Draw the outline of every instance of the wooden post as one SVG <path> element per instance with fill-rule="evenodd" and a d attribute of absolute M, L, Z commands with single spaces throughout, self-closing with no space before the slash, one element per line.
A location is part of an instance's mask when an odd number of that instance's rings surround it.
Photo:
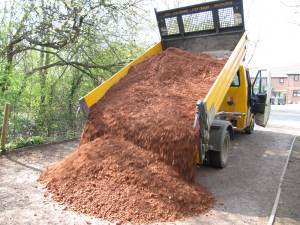
<path fill-rule="evenodd" d="M 2 151 L 5 151 L 5 147 L 6 141 L 8 130 L 8 126 L 9 116 L 11 107 L 12 106 L 8 103 L 5 104 L 4 113 L 2 128 L 1 133 L 0 147 Z"/>

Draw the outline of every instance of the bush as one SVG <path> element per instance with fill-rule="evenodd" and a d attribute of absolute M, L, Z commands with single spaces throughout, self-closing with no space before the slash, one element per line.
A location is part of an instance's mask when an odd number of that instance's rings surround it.
<path fill-rule="evenodd" d="M 12 149 L 24 147 L 26 146 L 37 145 L 45 143 L 46 141 L 43 137 L 39 136 L 31 136 L 33 137 L 26 138 L 22 138 L 22 137 L 15 140 L 15 141 L 8 144 L 6 146 L 7 149 Z"/>

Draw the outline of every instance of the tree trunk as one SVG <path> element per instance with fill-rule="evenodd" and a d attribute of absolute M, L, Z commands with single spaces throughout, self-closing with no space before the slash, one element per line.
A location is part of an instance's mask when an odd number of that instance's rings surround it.
<path fill-rule="evenodd" d="M 6 55 L 6 64 L 4 70 L 4 76 L 0 81 L 0 88 L 3 94 L 8 88 L 9 86 L 9 78 L 12 72 L 13 62 L 13 56 L 12 52 L 14 48 L 14 46 L 13 44 L 9 44 L 7 48 Z"/>
<path fill-rule="evenodd" d="M 74 108 L 74 98 L 75 94 L 79 87 L 83 76 L 82 74 L 78 75 L 77 71 L 74 70 L 73 76 L 68 98 L 68 104 L 69 120 L 68 118 L 69 124 L 69 128 L 71 131 L 75 131 L 76 127 L 76 116 Z M 77 99 L 76 102 L 77 104 Z"/>
<path fill-rule="evenodd" d="M 45 132 L 46 128 L 45 130 L 46 120 L 47 118 L 45 114 L 46 110 L 45 111 L 45 107 L 46 91 L 45 93 L 46 87 L 46 70 L 40 70 L 39 73 L 39 78 L 40 94 L 39 107 L 38 124 L 40 128 L 41 132 Z M 42 66 L 45 64 L 45 54 L 44 52 L 40 52 L 40 56 L 39 65 Z"/>

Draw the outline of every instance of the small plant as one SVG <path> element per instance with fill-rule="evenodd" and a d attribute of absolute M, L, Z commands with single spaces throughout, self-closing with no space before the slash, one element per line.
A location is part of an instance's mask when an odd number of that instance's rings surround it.
<path fill-rule="evenodd" d="M 31 143 L 34 145 L 42 144 L 46 142 L 46 141 L 43 137 L 39 136 L 33 136 L 31 139 Z"/>
<path fill-rule="evenodd" d="M 24 147 L 26 146 L 37 145 L 45 143 L 46 141 L 43 137 L 39 136 L 33 136 L 31 137 L 25 138 L 21 137 L 17 139 L 13 142 L 6 144 L 6 149 L 12 149 Z"/>
<path fill-rule="evenodd" d="M 5 147 L 6 150 L 9 150 L 17 148 L 17 145 L 16 144 L 11 142 L 11 143 L 6 144 Z"/>

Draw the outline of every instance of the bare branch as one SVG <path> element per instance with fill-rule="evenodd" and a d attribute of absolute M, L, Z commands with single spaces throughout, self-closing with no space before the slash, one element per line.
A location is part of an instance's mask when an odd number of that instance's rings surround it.
<path fill-rule="evenodd" d="M 281 1 L 281 5 L 282 4 L 287 7 L 291 7 L 295 8 L 300 7 L 300 4 L 298 4 L 290 5 L 283 1 Z"/>
<path fill-rule="evenodd" d="M 45 70 L 53 67 L 60 66 L 72 66 L 77 68 L 78 70 L 78 67 L 82 67 L 88 69 L 96 69 L 96 68 L 110 71 L 111 73 L 111 68 L 118 66 L 122 66 L 125 64 L 123 63 L 118 64 L 100 65 L 84 63 L 73 61 L 68 62 L 66 61 L 59 61 L 54 63 L 53 63 L 35 68 L 32 70 L 26 73 L 26 75 L 30 75 L 42 70 Z"/>

